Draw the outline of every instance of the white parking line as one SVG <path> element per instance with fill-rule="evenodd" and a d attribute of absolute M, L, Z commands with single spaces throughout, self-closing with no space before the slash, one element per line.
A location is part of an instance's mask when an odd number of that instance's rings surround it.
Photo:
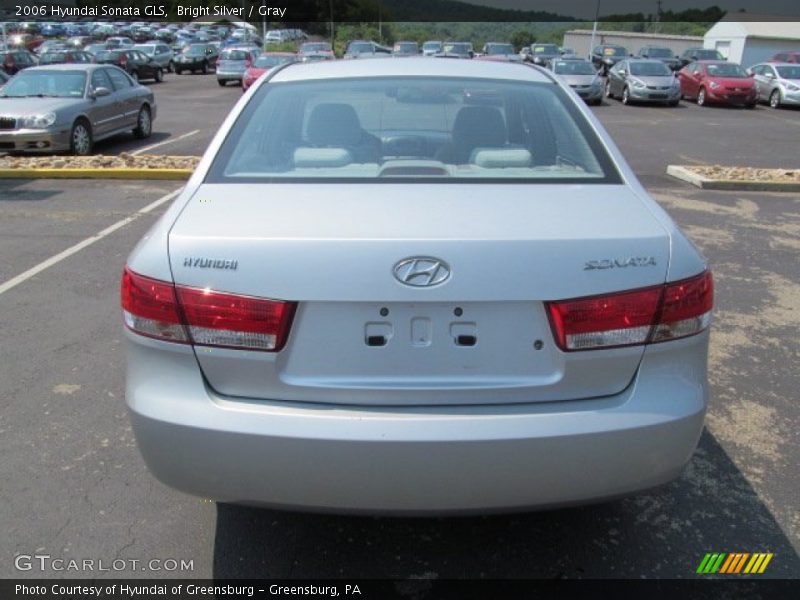
<path fill-rule="evenodd" d="M 92 236 L 49 258 L 28 270 L 16 276 L 0 285 L 0 294 L 4 293 L 50 267 L 98 241 L 153 210 L 159 206 L 175 198 L 182 189 L 182 187 L 165 195 L 129 216 L 115 223 Z"/>
<path fill-rule="evenodd" d="M 156 148 L 187 138 L 200 132 L 200 130 L 194 130 L 187 133 L 177 137 L 168 139 L 161 142 L 140 148 L 134 151 L 130 152 L 131 155 L 137 155 Z"/>

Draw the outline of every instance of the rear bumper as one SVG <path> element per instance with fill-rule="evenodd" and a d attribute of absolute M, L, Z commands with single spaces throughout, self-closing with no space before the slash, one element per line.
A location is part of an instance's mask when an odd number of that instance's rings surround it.
<path fill-rule="evenodd" d="M 621 394 L 600 399 L 507 406 L 368 409 L 330 405 L 234 400 L 217 396 L 205 385 L 191 349 L 128 335 L 128 372 L 126 397 L 138 445 L 151 472 L 164 483 L 185 492 L 222 501 L 306 510 L 410 514 L 488 512 L 590 502 L 653 487 L 677 477 L 695 448 L 702 429 L 707 397 L 706 368 L 708 332 L 694 337 L 648 348 L 635 379 Z"/>

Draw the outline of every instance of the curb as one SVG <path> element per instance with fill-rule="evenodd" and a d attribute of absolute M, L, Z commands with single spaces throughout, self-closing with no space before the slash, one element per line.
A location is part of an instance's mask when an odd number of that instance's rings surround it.
<path fill-rule="evenodd" d="M 193 174 L 193 169 L 154 169 L 132 168 L 24 168 L 19 169 L 0 168 L 0 179 L 14 178 L 19 179 L 119 179 L 142 180 L 186 180 Z"/>
<path fill-rule="evenodd" d="M 719 180 L 707 178 L 697 174 L 691 171 L 686 167 L 678 165 L 669 165 L 667 168 L 667 174 L 702 189 L 712 190 L 757 191 L 791 192 L 800 191 L 800 183 L 796 182 L 764 182 L 752 180 Z"/>

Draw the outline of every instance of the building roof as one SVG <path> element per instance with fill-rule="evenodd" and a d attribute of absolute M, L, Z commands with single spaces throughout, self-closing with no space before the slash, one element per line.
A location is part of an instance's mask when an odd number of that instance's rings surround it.
<path fill-rule="evenodd" d="M 626 38 L 651 38 L 655 41 L 660 40 L 678 40 L 685 41 L 702 42 L 703 38 L 700 36 L 681 35 L 669 34 L 622 31 L 596 30 L 595 37 L 606 36 L 616 36 Z M 592 29 L 576 29 L 567 31 L 566 34 L 583 35 L 592 36 Z"/>
<path fill-rule="evenodd" d="M 759 15 L 747 13 L 728 13 L 712 29 L 724 23 L 737 26 L 744 37 L 795 40 L 800 42 L 800 22 L 790 20 L 786 17 L 775 15 Z"/>

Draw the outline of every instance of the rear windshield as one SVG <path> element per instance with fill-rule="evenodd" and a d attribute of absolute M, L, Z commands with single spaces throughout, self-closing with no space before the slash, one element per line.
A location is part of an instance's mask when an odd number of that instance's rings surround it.
<path fill-rule="evenodd" d="M 291 56 L 271 55 L 261 55 L 255 62 L 255 67 L 266 69 L 290 62 L 295 59 Z"/>
<path fill-rule="evenodd" d="M 327 43 L 306 43 L 301 46 L 300 51 L 303 52 L 327 52 L 331 51 L 331 46 Z"/>
<path fill-rule="evenodd" d="M 708 75 L 715 77 L 724 77 L 743 78 L 748 76 L 745 72 L 739 65 L 732 63 L 722 63 L 720 64 L 709 64 L 706 68 Z"/>
<path fill-rule="evenodd" d="M 698 50 L 696 53 L 697 58 L 700 60 L 719 60 L 723 58 L 721 54 L 716 50 Z"/>
<path fill-rule="evenodd" d="M 348 46 L 347 51 L 351 53 L 373 53 L 373 48 L 372 44 L 365 42 L 360 43 L 352 43 Z"/>
<path fill-rule="evenodd" d="M 418 45 L 414 42 L 404 42 L 400 43 L 396 43 L 393 49 L 395 52 L 414 53 L 418 53 Z"/>
<path fill-rule="evenodd" d="M 664 64 L 660 62 L 630 62 L 630 74 L 636 76 L 650 76 L 654 77 L 671 75 L 672 71 Z"/>
<path fill-rule="evenodd" d="M 671 50 L 667 48 L 650 48 L 646 51 L 650 57 L 659 58 L 670 58 L 674 56 Z"/>
<path fill-rule="evenodd" d="M 66 54 L 62 53 L 45 53 L 40 56 L 39 63 L 40 65 L 49 64 L 60 63 L 65 62 L 67 58 Z"/>
<path fill-rule="evenodd" d="M 555 45 L 550 45 L 544 44 L 546 45 L 538 45 L 532 46 L 532 50 L 534 54 L 559 54 L 559 47 Z"/>
<path fill-rule="evenodd" d="M 575 75 L 597 75 L 596 71 L 592 64 L 588 62 L 576 60 L 566 60 L 564 61 L 556 61 L 554 65 L 554 72 L 558 74 Z"/>
<path fill-rule="evenodd" d="M 183 54 L 190 56 L 204 56 L 206 52 L 206 46 L 200 45 L 190 45 L 183 49 Z"/>
<path fill-rule="evenodd" d="M 249 59 L 249 53 L 243 50 L 235 50 L 229 49 L 223 51 L 220 58 L 223 60 L 230 60 L 243 61 Z"/>
<path fill-rule="evenodd" d="M 487 46 L 487 55 L 509 55 L 515 53 L 514 48 L 511 44 L 491 44 Z"/>
<path fill-rule="evenodd" d="M 120 53 L 116 51 L 105 50 L 101 50 L 96 53 L 96 59 L 99 61 L 115 60 L 119 57 Z"/>
<path fill-rule="evenodd" d="M 445 43 L 443 48 L 446 53 L 460 53 L 467 54 L 471 49 L 471 45 L 466 43 Z"/>
<path fill-rule="evenodd" d="M 560 88 L 551 84 L 484 79 L 401 77 L 271 83 L 258 89 L 238 118 L 215 159 L 208 176 L 208 182 L 323 181 L 450 181 L 619 182 L 619 177 L 599 140 L 577 107 Z"/>
<path fill-rule="evenodd" d="M 623 47 L 615 47 L 611 46 L 611 47 L 607 46 L 602 48 L 602 54 L 605 56 L 627 56 L 627 50 Z"/>

